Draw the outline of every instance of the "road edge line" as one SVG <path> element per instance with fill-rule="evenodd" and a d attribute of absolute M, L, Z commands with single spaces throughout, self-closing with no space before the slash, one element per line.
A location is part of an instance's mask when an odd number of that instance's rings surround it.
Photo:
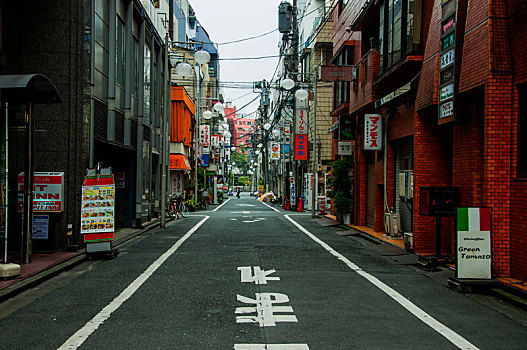
<path fill-rule="evenodd" d="M 399 293 L 374 276 L 363 270 L 360 267 L 338 252 L 326 243 L 317 237 L 287 215 L 283 215 L 300 230 L 330 253 L 346 264 L 351 269 L 374 285 L 419 319 L 459 348 L 469 350 L 477 350 L 478 348 L 467 340 L 437 320 Z"/>
<path fill-rule="evenodd" d="M 57 350 L 70 350 L 79 348 L 98 327 L 105 321 L 110 318 L 111 314 L 115 311 L 138 290 L 169 257 L 206 221 L 210 218 L 210 216 L 206 216 L 186 233 L 186 234 L 156 260 L 140 275 L 131 283 L 116 297 L 96 315 L 74 334 L 61 345 Z"/>

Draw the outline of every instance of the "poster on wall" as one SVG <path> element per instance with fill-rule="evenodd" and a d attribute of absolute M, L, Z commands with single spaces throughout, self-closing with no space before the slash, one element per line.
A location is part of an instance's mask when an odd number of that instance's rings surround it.
<path fill-rule="evenodd" d="M 32 238 L 36 240 L 43 239 L 48 239 L 49 237 L 49 215 L 34 215 L 33 218 L 33 227 Z"/>
<path fill-rule="evenodd" d="M 82 186 L 81 219 L 81 234 L 91 233 L 114 232 L 115 198 L 115 185 L 95 185 L 93 186 Z"/>
<path fill-rule="evenodd" d="M 34 212 L 63 212 L 64 184 L 64 172 L 35 172 L 33 178 L 34 183 L 33 196 L 33 208 Z M 18 208 L 20 212 L 22 210 L 24 183 L 24 174 L 22 171 L 18 176 Z"/>
<path fill-rule="evenodd" d="M 457 253 L 456 274 L 457 278 L 463 279 L 492 279 L 491 221 L 491 208 L 457 208 Z"/>

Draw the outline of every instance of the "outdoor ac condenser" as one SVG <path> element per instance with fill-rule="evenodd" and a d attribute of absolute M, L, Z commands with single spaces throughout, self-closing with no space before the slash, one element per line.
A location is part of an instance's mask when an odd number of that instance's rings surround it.
<path fill-rule="evenodd" d="M 400 236 L 400 219 L 399 214 L 391 213 L 385 213 L 385 231 L 387 235 L 394 236 Z"/>

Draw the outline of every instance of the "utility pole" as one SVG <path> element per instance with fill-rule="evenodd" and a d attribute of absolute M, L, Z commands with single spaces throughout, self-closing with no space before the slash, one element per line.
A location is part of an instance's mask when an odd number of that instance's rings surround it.
<path fill-rule="evenodd" d="M 292 36 L 292 40 L 291 44 L 293 49 L 292 66 L 292 74 L 295 78 L 294 81 L 298 80 L 298 46 L 299 38 L 298 31 L 297 4 L 297 0 L 293 0 L 293 15 Z M 298 173 L 298 161 L 293 157 L 291 161 L 293 176 L 295 180 L 295 202 L 297 206 L 300 199 L 299 193 L 302 187 L 301 184 L 300 177 Z M 296 120 L 293 120 L 293 126 L 292 130 L 296 130 Z M 293 98 L 294 102 L 293 111 L 296 107 L 296 98 Z"/>

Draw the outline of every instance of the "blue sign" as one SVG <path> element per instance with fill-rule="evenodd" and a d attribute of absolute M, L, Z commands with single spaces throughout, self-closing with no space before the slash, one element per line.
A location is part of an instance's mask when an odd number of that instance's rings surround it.
<path fill-rule="evenodd" d="M 209 165 L 209 154 L 203 154 L 201 158 L 201 166 L 204 167 L 208 167 Z"/>

